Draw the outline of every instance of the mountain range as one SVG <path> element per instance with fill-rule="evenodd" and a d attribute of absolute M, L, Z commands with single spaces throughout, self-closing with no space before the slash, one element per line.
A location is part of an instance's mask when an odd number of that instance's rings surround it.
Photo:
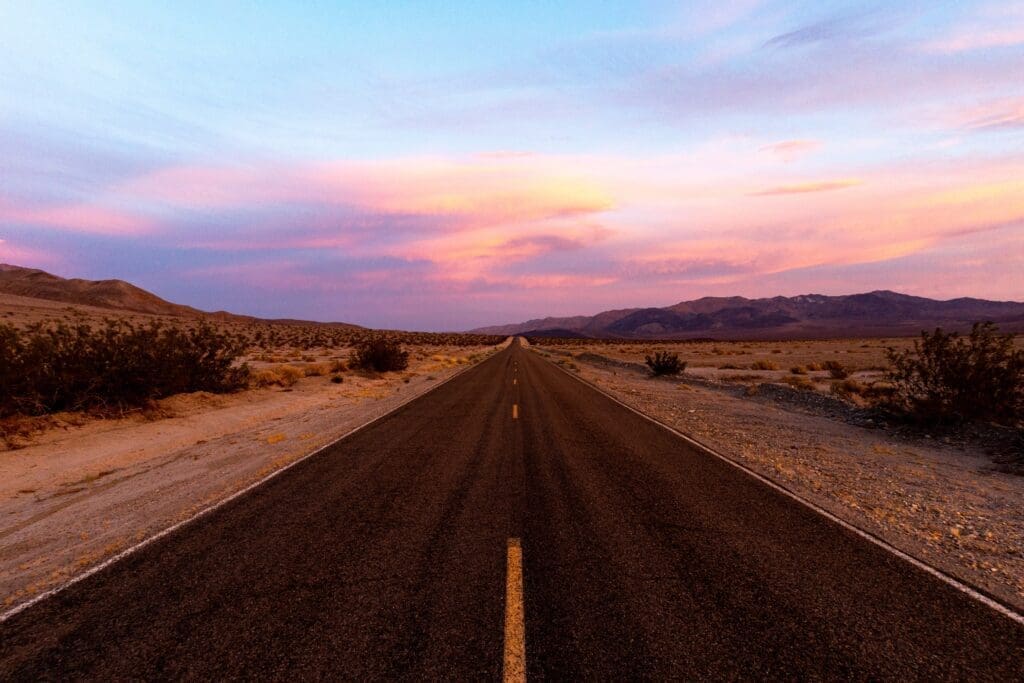
<path fill-rule="evenodd" d="M 943 301 L 908 295 L 886 290 L 838 296 L 814 294 L 754 299 L 739 297 L 706 297 L 665 307 L 634 308 L 605 311 L 592 316 L 553 317 L 475 329 L 476 333 L 510 335 L 609 338 L 661 339 L 712 338 L 719 339 L 782 339 L 915 334 L 923 329 L 939 327 L 949 330 L 966 330 L 976 321 L 994 321 L 1006 332 L 1024 332 L 1024 303 L 991 301 L 973 298 L 960 298 Z"/>
<path fill-rule="evenodd" d="M 837 296 L 815 294 L 754 299 L 739 297 L 706 297 L 665 307 L 631 308 L 605 311 L 592 316 L 552 317 L 474 329 L 473 333 L 528 336 L 645 339 L 782 339 L 904 335 L 935 327 L 964 331 L 977 321 L 994 321 L 1003 331 L 1024 333 L 1024 303 L 965 298 L 942 301 L 882 290 L 865 293 Z M 41 270 L 0 263 L 0 293 L 137 313 L 181 317 L 206 317 L 231 322 L 263 322 L 317 324 L 345 327 L 358 327 L 347 323 L 312 323 L 288 319 L 265 320 L 221 311 L 209 312 L 170 302 L 123 280 L 66 279 Z"/>

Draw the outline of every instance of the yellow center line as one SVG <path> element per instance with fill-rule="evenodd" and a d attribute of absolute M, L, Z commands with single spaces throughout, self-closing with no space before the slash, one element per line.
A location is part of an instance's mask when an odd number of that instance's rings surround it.
<path fill-rule="evenodd" d="M 517 384 L 517 380 L 515 377 L 513 380 L 513 385 L 516 385 Z"/>
<path fill-rule="evenodd" d="M 522 554 L 520 538 L 509 538 L 507 545 L 507 568 L 503 678 L 505 682 L 526 682 L 525 638 L 525 627 L 523 597 Z"/>
<path fill-rule="evenodd" d="M 513 404 L 512 413 L 512 419 L 518 419 L 518 404 Z"/>

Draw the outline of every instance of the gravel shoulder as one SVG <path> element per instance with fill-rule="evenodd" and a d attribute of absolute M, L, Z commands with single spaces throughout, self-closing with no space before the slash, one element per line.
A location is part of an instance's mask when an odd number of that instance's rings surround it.
<path fill-rule="evenodd" d="M 738 395 L 729 388 L 716 389 L 694 381 L 652 379 L 631 364 L 599 362 L 595 357 L 576 357 L 570 361 L 556 349 L 551 358 L 633 407 L 668 424 L 779 483 L 843 519 L 890 542 L 894 546 L 1024 610 L 1024 477 L 1000 471 L 985 452 L 958 444 L 925 443 L 832 417 L 810 413 L 784 401 Z"/>
<path fill-rule="evenodd" d="M 115 420 L 94 420 L 50 430 L 34 439 L 34 445 L 0 453 L 0 608 L 13 605 L 59 584 L 116 553 L 222 499 L 437 385 L 448 377 L 489 355 L 493 347 L 436 348 L 418 355 L 407 372 L 374 376 L 347 373 L 342 384 L 333 384 L 328 377 L 306 377 L 288 389 L 266 388 L 230 395 L 194 394 L 172 397 L 159 403 L 160 419 L 138 416 Z"/>

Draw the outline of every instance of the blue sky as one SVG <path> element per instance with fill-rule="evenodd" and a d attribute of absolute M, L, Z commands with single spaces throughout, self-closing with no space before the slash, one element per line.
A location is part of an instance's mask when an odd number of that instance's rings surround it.
<path fill-rule="evenodd" d="M 527 317 L 584 313 L 625 305 L 662 305 L 707 294 L 770 295 L 891 288 L 936 297 L 1024 298 L 1024 77 L 1024 3 L 739 2 L 461 3 L 20 3 L 0 10 L 0 260 L 82 277 L 123 277 L 177 302 L 259 315 L 341 320 L 386 327 L 457 329 Z"/>

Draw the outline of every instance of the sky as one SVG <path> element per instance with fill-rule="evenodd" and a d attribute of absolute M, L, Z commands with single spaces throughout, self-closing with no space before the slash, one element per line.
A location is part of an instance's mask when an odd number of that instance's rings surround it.
<path fill-rule="evenodd" d="M 393 329 L 457 330 L 551 315 L 592 314 L 612 307 L 661 306 L 709 295 L 840 294 L 885 289 L 938 298 L 1024 299 L 1024 6 L 1022 2 L 776 2 L 755 0 L 584 2 L 90 2 L 36 0 L 0 5 L 0 260 L 72 277 L 125 279 L 178 303 L 260 316 L 342 321 Z"/>

